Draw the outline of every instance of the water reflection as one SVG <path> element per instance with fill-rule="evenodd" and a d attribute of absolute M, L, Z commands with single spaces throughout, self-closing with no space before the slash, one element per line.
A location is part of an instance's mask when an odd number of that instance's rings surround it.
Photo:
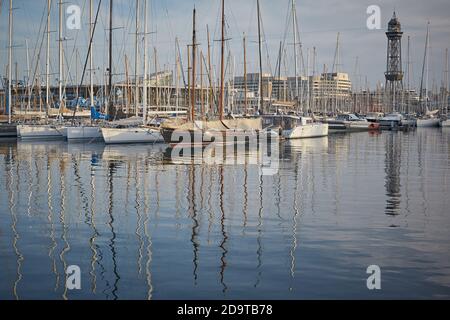
<path fill-rule="evenodd" d="M 394 216 L 399 214 L 399 211 L 401 203 L 401 185 L 400 172 L 402 156 L 401 153 L 401 145 L 400 136 L 398 133 L 394 132 L 387 135 L 386 150 L 386 194 L 388 198 L 386 202 L 386 214 Z"/>
<path fill-rule="evenodd" d="M 105 146 L 101 144 L 66 144 L 62 142 L 17 142 L 0 143 L 0 181 L 7 189 L 0 196 L 0 255 L 4 264 L 0 278 L 0 298 L 5 299 L 110 299 L 215 298 L 264 298 L 371 297 L 361 284 L 368 264 L 379 261 L 387 268 L 409 267 L 382 293 L 388 297 L 429 297 L 436 294 L 450 298 L 449 238 L 450 219 L 444 213 L 450 204 L 447 196 L 450 177 L 449 135 L 444 131 L 426 131 L 408 134 L 398 133 L 337 135 L 322 139 L 301 140 L 281 143 L 279 171 L 274 176 L 262 176 L 253 158 L 258 156 L 254 149 L 226 155 L 225 160 L 234 159 L 235 164 L 198 164 L 199 153 L 173 159 L 163 145 Z M 80 265 L 84 277 L 81 293 L 65 289 L 66 268 L 72 264 Z M 391 251 L 377 251 L 372 242 L 379 238 Z M 427 270 L 440 270 L 439 283 Z M 420 260 L 412 258 L 423 252 Z"/>

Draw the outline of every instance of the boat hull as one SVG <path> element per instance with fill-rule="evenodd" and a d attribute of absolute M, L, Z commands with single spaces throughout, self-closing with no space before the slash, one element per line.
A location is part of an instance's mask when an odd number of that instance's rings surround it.
<path fill-rule="evenodd" d="M 441 122 L 441 126 L 446 128 L 450 128 L 450 120 L 446 120 Z"/>
<path fill-rule="evenodd" d="M 428 127 L 439 127 L 440 123 L 440 120 L 438 119 L 418 119 L 417 122 L 417 127 L 423 127 L 421 128 Z"/>
<path fill-rule="evenodd" d="M 39 139 L 59 139 L 64 137 L 60 133 L 55 126 L 47 125 L 22 125 L 17 127 L 17 134 L 21 136 L 19 137 L 24 140 Z"/>
<path fill-rule="evenodd" d="M 329 128 L 328 124 L 318 123 L 313 123 L 315 124 L 310 124 L 298 126 L 291 130 L 283 130 L 282 136 L 286 139 L 295 139 L 316 138 L 328 136 L 329 132 Z"/>
<path fill-rule="evenodd" d="M 383 129 L 391 129 L 389 130 L 399 129 L 402 125 L 402 121 L 400 120 L 385 120 L 383 119 L 379 121 L 380 127 Z"/>
<path fill-rule="evenodd" d="M 8 138 L 17 137 L 17 125 L 13 124 L 0 124 L 0 138 Z"/>
<path fill-rule="evenodd" d="M 68 127 L 67 126 L 63 126 L 59 125 L 61 126 L 56 126 L 56 130 L 60 133 L 62 137 L 67 138 Z"/>
<path fill-rule="evenodd" d="M 349 125 L 349 130 L 352 131 L 371 131 L 378 130 L 380 129 L 380 125 L 379 123 L 375 123 L 363 121 L 359 122 L 350 122 Z"/>
<path fill-rule="evenodd" d="M 157 143 L 164 142 L 163 136 L 161 134 L 160 130 L 156 129 L 148 128 L 141 128 L 101 128 L 103 138 L 106 144 L 121 144 L 144 143 Z"/>
<path fill-rule="evenodd" d="M 69 141 L 82 140 L 99 140 L 103 139 L 102 131 L 100 127 L 90 126 L 79 126 L 77 127 L 71 127 L 67 128 L 67 138 Z"/>
<path fill-rule="evenodd" d="M 349 131 L 369 131 L 378 130 L 380 129 L 380 125 L 381 124 L 372 122 L 364 121 L 328 121 L 327 123 L 329 126 L 329 130 L 332 131 L 336 132 Z"/>

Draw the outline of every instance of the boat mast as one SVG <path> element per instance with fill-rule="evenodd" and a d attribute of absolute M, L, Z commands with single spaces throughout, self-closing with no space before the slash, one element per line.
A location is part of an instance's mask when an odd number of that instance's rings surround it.
<path fill-rule="evenodd" d="M 262 57 L 262 49 L 261 28 L 261 19 L 260 6 L 260 2 L 261 1 L 257 0 L 257 4 L 258 24 L 258 41 L 259 61 L 259 66 L 260 86 L 260 113 L 263 113 L 264 105 L 263 83 L 263 78 Z"/>
<path fill-rule="evenodd" d="M 299 90 L 298 73 L 297 69 L 298 69 L 297 48 L 297 23 L 296 18 L 297 20 L 296 13 L 296 7 L 295 0 L 292 0 L 292 5 L 293 23 L 293 27 L 294 45 L 293 43 L 294 49 L 294 65 L 295 85 L 295 97 L 297 104 L 297 110 L 299 107 Z"/>
<path fill-rule="evenodd" d="M 126 53 L 124 58 L 125 62 L 125 70 L 126 84 L 125 95 L 126 111 L 127 117 L 129 117 L 130 111 L 130 105 L 129 101 L 130 93 L 129 88 L 130 90 L 129 74 L 128 57 Z"/>
<path fill-rule="evenodd" d="M 90 105 L 91 109 L 95 107 L 94 100 L 94 93 L 93 74 L 94 70 L 93 69 L 93 56 L 92 51 L 91 49 L 89 54 L 90 64 Z M 89 12 L 90 18 L 89 16 L 90 24 L 89 32 L 90 36 L 90 44 L 92 47 L 93 43 L 93 0 L 90 0 L 90 8 Z"/>
<path fill-rule="evenodd" d="M 196 93 L 195 91 L 196 87 L 196 83 L 195 85 L 196 79 L 196 10 L 194 5 L 193 14 L 193 28 L 192 49 L 192 74 L 191 103 L 190 118 L 191 121 L 195 121 L 195 111 Z"/>
<path fill-rule="evenodd" d="M 138 78 L 139 60 L 139 26 L 140 0 L 136 0 L 136 22 L 135 26 L 136 30 L 135 39 L 135 100 L 134 98 L 135 104 L 135 116 L 138 117 L 139 93 L 139 88 L 138 84 L 139 80 Z"/>
<path fill-rule="evenodd" d="M 448 113 L 448 104 L 449 84 L 449 71 L 448 52 L 448 48 L 446 48 L 445 51 L 445 82 L 443 108 L 444 108 L 443 112 L 446 116 Z"/>
<path fill-rule="evenodd" d="M 210 106 L 209 112 L 212 112 L 213 110 L 213 101 L 214 103 L 213 95 L 214 97 L 213 91 L 212 74 L 211 76 L 212 71 L 211 60 L 211 54 L 210 35 L 209 27 L 207 24 L 207 28 L 208 54 L 208 67 L 209 87 L 209 104 L 210 102 L 209 108 Z"/>
<path fill-rule="evenodd" d="M 29 52 L 28 39 L 25 40 L 26 46 L 26 54 L 27 72 L 27 82 L 26 80 L 27 86 L 27 91 L 28 95 L 27 102 L 27 111 L 30 111 L 31 105 L 31 97 L 32 83 L 30 84 L 31 73 L 30 66 Z"/>
<path fill-rule="evenodd" d="M 64 109 L 63 102 L 63 45 L 62 47 L 63 41 L 63 4 L 62 0 L 59 0 L 59 39 L 58 43 L 59 57 L 59 77 L 58 81 L 59 87 L 59 112 L 61 117 L 62 117 Z"/>
<path fill-rule="evenodd" d="M 246 37 L 244 32 L 243 42 L 244 58 L 244 97 L 245 113 L 248 114 L 248 102 L 247 95 L 248 91 L 247 80 L 247 64 L 246 45 Z"/>
<path fill-rule="evenodd" d="M 278 63 L 277 61 L 278 66 L 277 71 L 278 80 L 277 91 L 278 89 L 277 100 L 280 101 L 281 101 L 281 72 L 282 54 L 282 43 L 280 40 L 280 43 L 278 55 Z"/>
<path fill-rule="evenodd" d="M 423 88 L 424 82 L 425 68 L 427 64 L 427 52 L 428 48 L 429 30 L 429 23 L 428 21 L 427 28 L 426 39 L 425 46 L 425 50 L 422 68 L 421 82 L 420 89 L 420 97 L 419 99 L 422 110 L 423 111 L 424 110 L 423 101 Z M 427 108 L 427 106 L 425 103 L 425 107 Z"/>
<path fill-rule="evenodd" d="M 107 99 L 108 103 L 107 106 L 107 110 L 106 114 L 109 115 L 110 109 L 111 106 L 112 108 L 112 78 L 113 74 L 112 69 L 113 51 L 113 0 L 110 0 L 110 7 L 109 28 L 109 72 L 108 76 L 109 76 L 108 82 Z"/>
<path fill-rule="evenodd" d="M 410 70 L 411 72 L 410 66 L 411 62 L 410 61 L 410 36 L 408 36 L 407 39 L 407 92 L 406 111 L 407 115 L 409 115 L 410 111 Z"/>
<path fill-rule="evenodd" d="M 338 77 L 340 62 L 340 32 L 338 32 L 337 37 L 336 45 L 335 54 L 332 73 L 336 73 L 336 80 L 334 100 L 334 113 L 337 113 L 339 108 L 338 101 Z M 333 76 L 332 74 L 330 80 L 332 80 Z M 395 93 L 394 96 L 395 98 Z"/>
<path fill-rule="evenodd" d="M 160 96 L 159 83 L 158 68 L 157 49 L 158 48 L 154 47 L 154 57 L 155 75 L 155 84 L 156 102 L 156 107 L 159 112 L 160 101 L 159 100 Z"/>
<path fill-rule="evenodd" d="M 308 114 L 311 110 L 310 95 L 309 76 L 309 72 L 310 54 L 310 50 L 311 49 L 307 48 L 307 57 L 306 76 L 306 82 L 307 80 L 306 87 L 306 98 L 307 110 Z"/>
<path fill-rule="evenodd" d="M 200 54 L 200 62 L 199 60 L 200 66 L 200 80 L 201 86 L 200 84 L 201 92 L 201 115 L 203 120 L 205 120 L 205 103 L 204 99 L 203 80 L 203 62 L 202 64 L 203 58 L 203 51 L 201 51 Z"/>
<path fill-rule="evenodd" d="M 147 35 L 148 29 L 147 4 L 148 0 L 144 0 L 144 77 L 143 82 L 144 80 L 143 91 L 143 121 L 144 125 L 146 124 L 147 120 L 147 105 L 148 101 L 147 90 L 148 82 L 147 84 L 148 79 L 147 77 L 148 71 L 147 50 Z"/>
<path fill-rule="evenodd" d="M 12 122 L 12 47 L 13 43 L 12 39 L 13 33 L 12 35 L 13 25 L 13 2 L 14 1 L 10 0 L 9 5 L 10 3 L 9 14 L 9 38 L 8 59 L 8 123 L 11 124 Z"/>
<path fill-rule="evenodd" d="M 50 22 L 51 4 L 51 0 L 48 0 L 47 7 L 47 42 L 46 63 L 46 117 L 48 117 L 48 114 L 51 107 L 50 100 Z"/>
<path fill-rule="evenodd" d="M 313 50 L 313 60 L 312 65 L 313 63 L 312 70 L 312 77 L 313 75 L 312 82 L 313 88 L 311 88 L 312 98 L 312 108 L 315 112 L 316 111 L 317 105 L 316 97 L 314 93 L 314 79 L 316 76 L 316 61 L 317 55 L 316 48 L 314 45 Z"/>
<path fill-rule="evenodd" d="M 224 95 L 224 73 L 225 65 L 224 67 L 225 41 L 224 35 L 225 33 L 225 0 L 222 0 L 222 8 L 221 29 L 221 79 L 220 83 L 219 104 L 219 118 L 222 122 L 223 117 L 224 109 L 223 111 Z"/>
<path fill-rule="evenodd" d="M 176 115 L 178 118 L 179 104 L 179 63 L 179 53 L 177 49 L 178 38 L 176 38 L 175 43 L 175 48 L 176 62 L 175 71 L 176 77 L 175 75 L 176 87 Z"/>

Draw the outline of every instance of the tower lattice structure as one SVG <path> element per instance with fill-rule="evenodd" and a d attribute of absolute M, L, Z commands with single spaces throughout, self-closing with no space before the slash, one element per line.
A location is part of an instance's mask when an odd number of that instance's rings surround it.
<path fill-rule="evenodd" d="M 399 107 L 401 100 L 401 95 L 403 91 L 403 80 L 404 74 L 402 70 L 402 50 L 401 41 L 403 34 L 400 23 L 394 11 L 392 19 L 388 22 L 388 31 L 385 33 L 388 39 L 387 54 L 387 70 L 385 74 L 386 82 L 386 94 L 388 101 L 388 105 L 391 111 L 399 111 Z"/>

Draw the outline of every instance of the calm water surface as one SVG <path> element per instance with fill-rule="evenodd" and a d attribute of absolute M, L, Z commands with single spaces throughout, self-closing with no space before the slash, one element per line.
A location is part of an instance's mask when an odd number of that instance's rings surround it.
<path fill-rule="evenodd" d="M 64 142 L 0 142 L 0 299 L 294 299 L 329 298 L 450 298 L 450 130 L 427 129 L 409 133 L 353 134 L 281 144 L 280 172 L 273 176 L 260 176 L 256 165 L 196 165 L 166 160 L 164 146 L 105 146 L 101 144 L 68 144 Z M 82 289 L 78 292 L 65 290 L 65 269 L 70 265 L 79 265 L 82 273 Z M 382 268 L 382 290 L 374 292 L 366 288 L 367 266 L 376 264 Z"/>

